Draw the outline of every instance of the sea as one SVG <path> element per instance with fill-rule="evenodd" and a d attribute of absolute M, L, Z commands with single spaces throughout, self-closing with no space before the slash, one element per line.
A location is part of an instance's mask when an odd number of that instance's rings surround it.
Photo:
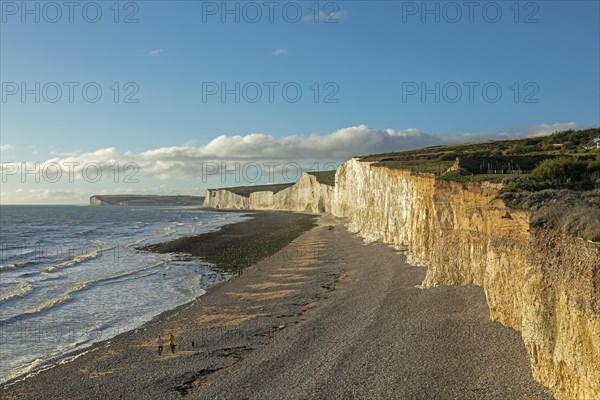
<path fill-rule="evenodd" d="M 16 377 L 25 377 L 32 372 L 64 360 L 64 355 L 138 327 L 160 313 L 191 301 L 204 293 L 208 288 L 230 277 L 204 261 L 180 254 L 158 254 L 137 250 L 141 246 L 217 230 L 224 225 L 239 222 L 250 217 L 244 214 L 209 211 L 191 207 L 45 206 L 1 205 L 0 210 L 0 383 Z"/>

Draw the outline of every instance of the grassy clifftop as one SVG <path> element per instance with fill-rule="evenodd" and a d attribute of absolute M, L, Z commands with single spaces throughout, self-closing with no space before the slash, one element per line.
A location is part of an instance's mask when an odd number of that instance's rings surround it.
<path fill-rule="evenodd" d="M 557 230 L 563 233 L 596 242 L 600 242 L 600 189 L 587 191 L 555 190 L 548 189 L 534 192 L 528 191 L 507 191 L 500 194 L 500 198 L 509 206 L 531 210 L 531 225 Z"/>
<path fill-rule="evenodd" d="M 308 174 L 315 176 L 317 180 L 317 182 L 330 186 L 335 186 L 335 178 L 336 170 L 332 170 L 330 171 L 329 171 L 308 172 Z"/>
<path fill-rule="evenodd" d="M 276 184 L 262 185 L 248 186 L 230 187 L 215 189 L 218 190 L 226 190 L 235 194 L 245 197 L 249 197 L 252 193 L 256 192 L 265 191 L 270 191 L 276 193 L 281 191 L 291 186 L 295 183 L 285 183 L 283 184 Z"/>
<path fill-rule="evenodd" d="M 594 160 L 599 149 L 588 149 L 584 146 L 600 136 L 600 128 L 586 130 L 558 132 L 548 136 L 453 145 L 435 146 L 409 151 L 377 154 L 358 157 L 363 161 L 375 162 L 375 165 L 393 168 L 407 169 L 417 172 L 434 174 L 445 179 L 467 182 L 472 181 L 485 181 L 500 182 L 504 179 L 518 176 L 527 177 L 543 161 L 550 158 L 566 157 L 581 160 Z M 460 160 L 458 168 L 450 174 L 447 170 L 453 166 L 457 158 Z"/>
<path fill-rule="evenodd" d="M 276 193 L 293 186 L 295 182 L 290 183 L 264 185 L 245 186 L 221 188 L 215 190 L 225 190 L 244 197 L 249 197 L 253 192 L 269 191 Z M 335 176 L 336 170 L 328 171 L 308 172 L 308 174 L 315 176 L 319 183 L 334 186 L 335 182 Z"/>
<path fill-rule="evenodd" d="M 363 156 L 359 160 L 374 162 L 376 166 L 405 169 L 420 173 L 430 173 L 443 180 L 462 182 L 492 182 L 505 184 L 499 196 L 507 205 L 531 210 L 531 225 L 548 228 L 596 242 L 600 242 L 600 149 L 594 148 L 595 140 L 600 141 L 600 128 L 586 130 L 557 132 L 549 136 L 432 147 L 409 151 Z"/>

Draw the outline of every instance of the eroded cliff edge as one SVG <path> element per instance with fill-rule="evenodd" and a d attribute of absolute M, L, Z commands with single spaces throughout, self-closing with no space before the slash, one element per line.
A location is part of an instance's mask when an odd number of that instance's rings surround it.
<path fill-rule="evenodd" d="M 492 319 L 520 331 L 530 358 L 533 377 L 549 388 L 558 399 L 600 399 L 600 245 L 550 230 L 531 227 L 529 211 L 509 208 L 497 196 L 500 185 L 485 183 L 464 184 L 436 180 L 433 175 L 413 173 L 407 170 L 391 169 L 352 159 L 337 170 L 335 188 L 321 188 L 315 180 L 305 176 L 295 185 L 276 194 L 259 192 L 246 198 L 225 191 L 207 194 L 205 204 L 225 208 L 279 209 L 316 212 L 328 212 L 348 219 L 348 227 L 368 240 L 386 242 L 406 249 L 410 262 L 428 267 L 423 288 L 439 285 L 474 284 L 484 288 Z"/>
<path fill-rule="evenodd" d="M 520 331 L 529 354 L 534 378 L 550 388 L 557 398 L 584 399 L 600 398 L 600 245 L 547 230 L 530 228 L 528 211 L 511 209 L 496 199 L 499 186 L 491 184 L 463 184 L 436 180 L 432 175 L 415 174 L 408 171 L 373 166 L 369 163 L 352 160 L 342 166 L 336 176 L 336 187 L 332 204 L 332 214 L 349 218 L 349 228 L 369 240 L 378 240 L 406 248 L 410 262 L 429 267 L 422 287 L 449 284 L 475 284 L 484 288 L 492 319 Z"/>

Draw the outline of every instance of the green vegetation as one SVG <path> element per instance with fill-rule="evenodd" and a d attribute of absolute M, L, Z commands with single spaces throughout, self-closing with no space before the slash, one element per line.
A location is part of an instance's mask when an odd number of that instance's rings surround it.
<path fill-rule="evenodd" d="M 579 131 L 565 131 L 542 137 L 434 147 L 409 151 L 365 156 L 361 160 L 374 162 L 376 166 L 405 169 L 418 173 L 433 173 L 441 180 L 461 182 L 491 182 L 504 184 L 499 196 L 508 206 L 531 210 L 531 226 L 548 228 L 588 240 L 600 242 L 600 151 L 594 148 L 588 149 L 584 146 L 600 136 L 600 128 Z"/>
<path fill-rule="evenodd" d="M 288 188 L 295 184 L 295 183 L 272 184 L 266 185 L 244 186 L 215 189 L 218 190 L 226 190 L 238 195 L 245 197 L 249 197 L 251 193 L 262 191 L 269 191 L 276 193 Z M 307 173 L 316 177 L 319 183 L 331 186 L 335 186 L 335 170 L 329 171 L 307 172 Z"/>
<path fill-rule="evenodd" d="M 386 153 L 361 157 L 362 161 L 375 162 L 375 166 L 410 170 L 417 173 L 433 174 L 443 180 L 463 182 L 480 182 L 485 181 L 506 184 L 506 191 L 517 190 L 536 190 L 568 188 L 578 190 L 590 189 L 597 185 L 600 173 L 600 152 L 596 149 L 587 149 L 583 146 L 600 136 L 600 128 L 583 130 L 558 132 L 548 136 L 510 140 L 505 140 L 442 146 L 435 146 L 422 149 L 392 153 Z M 459 165 L 453 165 L 458 158 Z"/>
<path fill-rule="evenodd" d="M 518 191 L 520 190 L 533 191 L 552 189 L 591 190 L 598 185 L 600 177 L 600 162 L 593 159 L 581 157 L 567 157 L 563 156 L 555 158 L 547 159 L 539 163 L 530 175 L 510 178 L 502 181 L 506 186 L 502 191 Z"/>
<path fill-rule="evenodd" d="M 389 159 L 385 159 L 375 164 L 377 166 L 383 166 L 396 169 L 408 169 L 415 172 L 422 173 L 434 174 L 438 176 L 442 175 L 449 168 L 454 164 L 454 161 L 450 161 L 437 159 L 429 159 L 426 158 L 422 159 L 405 160 Z"/>
<path fill-rule="evenodd" d="M 596 242 L 600 242 L 600 190 L 581 191 L 548 189 L 539 191 L 510 191 L 502 193 L 499 196 L 508 206 L 531 210 L 531 225 L 556 230 L 563 233 Z"/>
<path fill-rule="evenodd" d="M 262 191 L 270 191 L 276 193 L 292 186 L 295 183 L 286 183 L 282 184 L 274 184 L 266 185 L 246 186 L 235 187 L 221 188 L 216 190 L 226 190 L 238 195 L 245 197 L 249 197 L 251 193 Z"/>
<path fill-rule="evenodd" d="M 578 131 L 570 130 L 553 133 L 552 135 L 519 139 L 501 140 L 461 144 L 436 146 L 402 152 L 386 153 L 359 157 L 364 161 L 388 162 L 394 160 L 399 161 L 429 159 L 453 160 L 457 157 L 466 158 L 472 157 L 489 158 L 495 156 L 514 156 L 521 155 L 551 157 L 562 155 L 569 155 L 573 156 L 594 154 L 597 150 L 584 149 L 583 146 L 600 136 L 600 127 Z"/>
<path fill-rule="evenodd" d="M 595 172 L 600 172 L 600 162 L 593 160 L 588 160 L 565 157 L 561 157 L 553 159 L 547 159 L 540 163 L 532 172 L 532 178 L 541 181 L 551 181 L 555 186 L 563 188 L 578 183 L 588 184 L 593 186 L 592 178 Z"/>
<path fill-rule="evenodd" d="M 477 174 L 465 173 L 463 169 L 463 171 L 454 171 L 448 172 L 439 177 L 439 179 L 443 180 L 461 182 L 461 183 L 476 182 L 504 183 L 508 179 L 521 177 L 521 174 Z"/>
<path fill-rule="evenodd" d="M 308 174 L 313 175 L 314 175 L 319 183 L 324 184 L 330 186 L 335 186 L 335 176 L 336 170 L 332 170 L 330 171 L 329 171 L 308 172 Z"/>

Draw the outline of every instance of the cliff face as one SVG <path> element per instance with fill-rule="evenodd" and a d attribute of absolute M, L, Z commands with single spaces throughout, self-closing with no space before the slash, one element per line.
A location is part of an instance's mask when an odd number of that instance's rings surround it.
<path fill-rule="evenodd" d="M 244 197 L 233 193 L 227 190 L 220 189 L 218 190 L 208 190 L 207 189 L 203 206 L 210 207 L 220 209 L 249 209 L 249 198 Z"/>
<path fill-rule="evenodd" d="M 406 249 L 410 263 L 429 267 L 422 286 L 474 284 L 484 288 L 492 319 L 520 331 L 530 358 L 533 376 L 552 391 L 558 399 L 600 399 L 600 245 L 557 232 L 531 227 L 529 211 L 510 208 L 497 198 L 499 185 L 482 183 L 464 184 L 436 180 L 432 175 L 414 174 L 409 171 L 379 167 L 353 159 L 337 169 L 335 189 L 318 183 L 314 176 L 304 175 L 296 185 L 275 194 L 271 192 L 256 192 L 245 198 L 224 190 L 208 191 L 205 204 L 216 208 L 273 209 L 316 212 L 328 212 L 347 219 L 349 228 L 369 241 L 382 241 Z"/>
<path fill-rule="evenodd" d="M 331 198 L 333 191 L 333 187 L 318 182 L 315 176 L 308 174 L 303 174 L 300 180 L 294 185 L 276 193 L 269 191 L 262 191 L 251 193 L 249 197 L 240 196 L 227 190 L 207 190 L 204 205 L 208 207 L 227 209 L 255 209 L 264 210 L 268 209 L 306 212 L 315 213 L 330 212 L 331 208 Z"/>
<path fill-rule="evenodd" d="M 433 176 L 416 174 L 406 171 L 374 166 L 352 159 L 338 170 L 332 201 L 332 214 L 348 218 L 349 228 L 371 241 L 378 240 L 406 248 L 410 262 L 429 267 L 422 287 L 449 284 L 474 284 L 484 287 L 492 319 L 520 331 L 529 354 L 534 377 L 551 389 L 557 398 L 588 399 L 600 397 L 600 245 L 542 229 L 529 229 L 529 212 L 509 208 L 496 198 L 498 187 L 490 184 L 466 185 L 452 182 L 436 181 Z"/>
<path fill-rule="evenodd" d="M 90 199 L 90 205 L 96 206 L 101 205 L 108 205 L 98 197 L 96 196 L 91 196 Z"/>

